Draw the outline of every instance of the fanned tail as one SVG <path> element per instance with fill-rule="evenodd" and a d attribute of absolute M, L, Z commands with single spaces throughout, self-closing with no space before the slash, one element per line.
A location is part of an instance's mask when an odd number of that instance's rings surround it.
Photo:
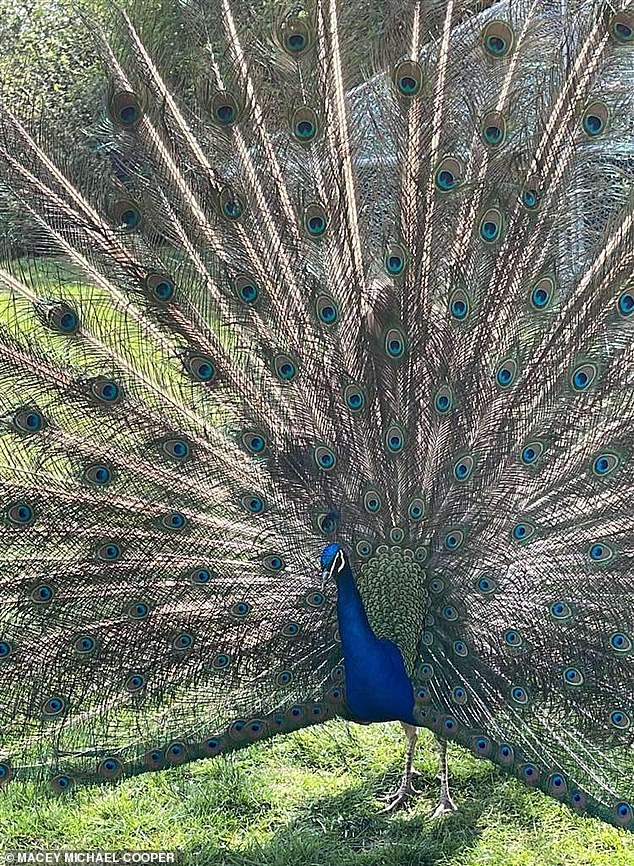
<path fill-rule="evenodd" d="M 3 190 L 19 204 L 31 258 L 3 263 L 0 353 L 2 529 L 0 683 L 4 778 L 33 776 L 61 791 L 80 781 L 112 778 L 220 752 L 348 710 L 334 585 L 321 583 L 319 553 L 332 540 L 347 550 L 373 633 L 398 644 L 415 689 L 415 719 L 572 806 L 623 826 L 634 827 L 632 539 L 633 294 L 634 224 L 631 153 L 634 127 L 633 7 L 542 1 L 385 5 L 380 37 L 373 39 L 359 5 L 327 0 L 276 8 L 268 32 L 250 5 L 217 0 L 174 7 L 174 18 L 193 38 L 178 73 L 161 27 L 138 27 L 136 15 L 117 12 L 101 41 L 110 84 L 103 118 L 94 133 L 67 154 L 52 124 L 37 126 L 2 107 L 0 151 Z"/>

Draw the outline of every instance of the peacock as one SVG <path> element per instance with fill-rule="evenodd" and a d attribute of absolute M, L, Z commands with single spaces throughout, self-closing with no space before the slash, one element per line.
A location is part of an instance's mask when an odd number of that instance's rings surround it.
<path fill-rule="evenodd" d="M 409 738 L 404 778 L 390 809 L 408 801 L 417 731 L 424 727 L 438 737 L 442 792 L 436 815 L 455 809 L 447 780 L 446 743 L 456 743 L 579 812 L 634 830 L 634 441 L 634 6 L 626 0 L 281 0 L 167 0 L 155 18 L 133 3 L 86 23 L 102 63 L 100 106 L 87 122 L 77 105 L 54 113 L 34 99 L 4 100 L 0 112 L 0 200 L 19 220 L 20 250 L 5 242 L 0 269 L 0 784 L 60 793 L 218 755 L 339 716 L 360 723 L 399 721 Z"/>

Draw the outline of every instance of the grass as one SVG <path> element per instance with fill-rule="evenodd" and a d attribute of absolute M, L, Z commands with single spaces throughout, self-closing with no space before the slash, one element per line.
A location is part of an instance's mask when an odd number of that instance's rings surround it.
<path fill-rule="evenodd" d="M 359 726 L 335 722 L 252 746 L 232 756 L 201 761 L 188 766 L 135 778 L 116 786 L 86 789 L 66 798 L 37 798 L 28 786 L 11 784 L 0 798 L 0 848 L 179 850 L 182 863 L 215 866 L 450 866 L 631 866 L 634 862 L 634 835 L 573 814 L 565 807 L 509 779 L 487 762 L 477 760 L 458 747 L 449 747 L 453 794 L 461 811 L 436 823 L 427 818 L 437 794 L 435 753 L 429 735 L 422 736 L 416 762 L 423 775 L 417 782 L 423 792 L 411 809 L 390 817 L 379 816 L 380 798 L 397 787 L 406 743 L 397 725 Z"/>

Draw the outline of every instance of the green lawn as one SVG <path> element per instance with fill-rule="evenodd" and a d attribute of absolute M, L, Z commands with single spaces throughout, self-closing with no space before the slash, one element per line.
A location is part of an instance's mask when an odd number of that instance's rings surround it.
<path fill-rule="evenodd" d="M 356 726 L 333 721 L 323 727 L 306 730 L 234 754 L 136 778 L 114 787 L 87 789 L 64 799 L 35 800 L 27 786 L 12 784 L 0 798 L 0 848 L 31 848 L 181 850 L 181 863 L 246 866 L 406 866 L 565 866 L 621 866 L 634 863 L 634 835 L 570 813 L 565 807 L 506 778 L 487 762 L 479 761 L 457 747 L 449 747 L 454 796 L 461 811 L 437 823 L 427 817 L 437 794 L 435 755 L 427 735 L 421 737 L 417 765 L 424 775 L 417 782 L 423 792 L 412 809 L 390 817 L 379 816 L 380 798 L 397 787 L 405 743 L 397 725 Z"/>

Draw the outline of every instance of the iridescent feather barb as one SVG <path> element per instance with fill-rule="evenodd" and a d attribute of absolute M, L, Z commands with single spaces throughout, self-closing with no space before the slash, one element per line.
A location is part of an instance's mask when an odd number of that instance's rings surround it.
<path fill-rule="evenodd" d="M 272 21 L 254 4 L 211 0 L 173 5 L 168 24 L 118 11 L 98 35 L 107 79 L 103 112 L 90 135 L 49 118 L 30 123 L 15 106 L 0 109 L 0 181 L 3 199 L 18 209 L 28 255 L 0 266 L 0 494 L 2 506 L 0 577 L 0 782 L 30 779 L 57 791 L 229 751 L 259 739 L 341 715 L 367 722 L 390 718 L 432 729 L 582 812 L 633 828 L 634 638 L 632 508 L 634 180 L 634 11 L 630 4 L 528 2 L 386 4 L 371 27 L 365 4 L 321 0 L 275 9 Z"/>

